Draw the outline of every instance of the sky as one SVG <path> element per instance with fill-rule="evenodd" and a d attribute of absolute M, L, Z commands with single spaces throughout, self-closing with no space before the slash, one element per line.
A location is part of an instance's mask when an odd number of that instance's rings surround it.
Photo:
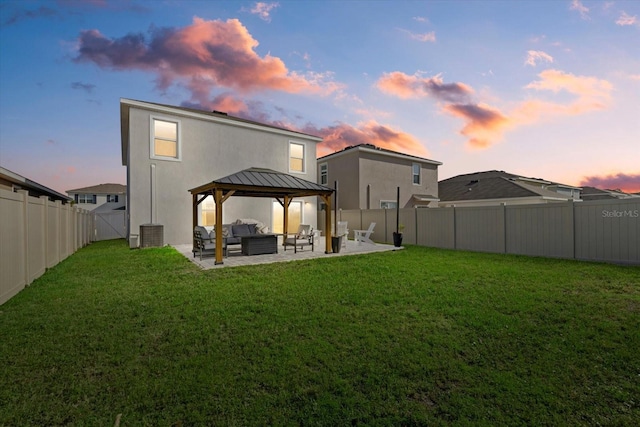
<path fill-rule="evenodd" d="M 441 162 L 439 179 L 480 171 L 497 170 L 574 185 L 640 192 L 640 1 L 537 0 L 533 1 L 407 1 L 214 1 L 0 0 L 0 166 L 60 192 L 105 183 L 126 183 L 126 169 L 121 163 L 119 101 L 123 98 L 218 111 L 323 137 L 316 155 L 326 155 L 350 145 L 365 143 Z"/>

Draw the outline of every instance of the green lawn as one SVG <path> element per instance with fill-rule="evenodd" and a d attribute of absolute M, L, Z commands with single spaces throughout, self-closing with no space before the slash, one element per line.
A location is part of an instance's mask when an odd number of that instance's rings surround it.
<path fill-rule="evenodd" d="M 637 425 L 640 421 L 640 268 L 571 261 L 473 253 L 410 247 L 402 251 L 203 271 L 170 247 L 130 251 L 123 240 L 91 244 L 65 260 L 0 308 L 0 425 L 114 425 L 118 418 L 121 426 L 260 425 Z"/>

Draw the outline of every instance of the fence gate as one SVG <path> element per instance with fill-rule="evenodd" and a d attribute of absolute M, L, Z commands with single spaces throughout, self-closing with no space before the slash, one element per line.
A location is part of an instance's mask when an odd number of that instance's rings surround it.
<path fill-rule="evenodd" d="M 96 241 L 126 238 L 126 210 L 115 210 L 115 211 L 95 213 L 95 239 Z"/>

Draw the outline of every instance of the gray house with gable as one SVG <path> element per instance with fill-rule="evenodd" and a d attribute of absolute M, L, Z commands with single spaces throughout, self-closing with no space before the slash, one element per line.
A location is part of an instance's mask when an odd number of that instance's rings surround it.
<path fill-rule="evenodd" d="M 141 225 L 158 224 L 163 226 L 164 244 L 189 244 L 193 238 L 193 225 L 192 197 L 189 190 L 220 178 L 254 167 L 269 169 L 294 175 L 306 180 L 316 182 L 316 146 L 322 138 L 221 113 L 121 98 L 120 104 L 122 164 L 127 167 L 127 181 L 128 233 L 131 244 L 139 233 Z M 250 218 L 269 225 L 271 231 L 282 232 L 282 207 L 277 200 L 266 198 L 233 197 L 223 204 L 223 223 L 231 223 L 238 219 Z M 289 229 L 296 229 L 299 223 L 310 224 L 315 228 L 317 223 L 317 197 L 311 196 L 293 200 L 289 208 Z M 215 222 L 215 204 L 211 196 L 197 206 L 198 225 L 213 226 Z"/>

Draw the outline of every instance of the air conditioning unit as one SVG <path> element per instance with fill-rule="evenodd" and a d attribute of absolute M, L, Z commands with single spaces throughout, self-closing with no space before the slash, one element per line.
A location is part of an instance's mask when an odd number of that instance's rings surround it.
<path fill-rule="evenodd" d="M 140 227 L 140 248 L 151 247 L 161 247 L 164 245 L 163 240 L 163 225 L 159 224 L 141 224 Z"/>

